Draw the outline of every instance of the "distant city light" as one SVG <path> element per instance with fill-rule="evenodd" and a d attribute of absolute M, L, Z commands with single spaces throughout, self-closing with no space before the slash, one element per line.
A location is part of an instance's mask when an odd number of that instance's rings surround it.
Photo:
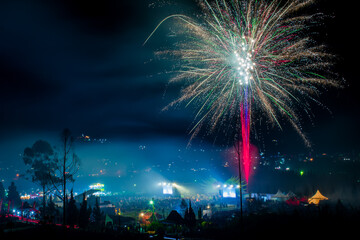
<path fill-rule="evenodd" d="M 104 188 L 104 184 L 100 183 L 96 183 L 91 185 L 88 187 L 91 189 L 100 189 Z"/>
<path fill-rule="evenodd" d="M 26 194 L 23 195 L 19 197 L 21 198 L 19 199 L 24 200 L 29 200 L 30 199 L 30 195 Z"/>
<path fill-rule="evenodd" d="M 108 195 L 112 193 L 110 192 L 105 192 L 104 185 L 105 184 L 97 183 L 95 184 L 93 184 L 89 186 L 90 189 L 95 190 L 99 190 L 98 192 L 92 193 L 96 196 L 103 195 Z"/>
<path fill-rule="evenodd" d="M 98 189 L 103 191 L 104 189 L 104 184 L 98 183 L 94 184 L 93 184 L 88 187 L 91 189 Z"/>

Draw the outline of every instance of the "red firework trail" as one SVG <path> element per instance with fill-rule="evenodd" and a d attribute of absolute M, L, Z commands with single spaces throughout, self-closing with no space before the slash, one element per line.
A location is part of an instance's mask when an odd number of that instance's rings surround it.
<path fill-rule="evenodd" d="M 245 103 L 240 105 L 241 128 L 242 142 L 242 152 L 241 150 L 242 155 L 239 164 L 242 164 L 243 171 L 245 175 L 245 179 L 248 184 L 249 180 L 250 170 L 251 165 L 250 146 L 250 115 L 249 111 L 250 109 L 248 104 L 245 100 Z"/>

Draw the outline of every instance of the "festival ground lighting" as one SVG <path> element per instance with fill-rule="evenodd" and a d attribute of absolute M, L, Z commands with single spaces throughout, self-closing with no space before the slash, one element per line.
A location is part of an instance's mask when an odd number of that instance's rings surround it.
<path fill-rule="evenodd" d="M 227 198 L 236 198 L 237 196 L 236 192 L 240 190 L 240 186 L 241 185 L 225 184 L 219 184 L 214 187 L 219 190 L 219 193 L 222 197 Z M 239 190 L 237 190 L 238 188 Z"/>
<path fill-rule="evenodd" d="M 173 193 L 173 185 L 174 187 L 173 183 L 161 182 L 157 184 L 162 187 L 163 190 L 162 191 L 164 195 L 172 195 Z"/>
<path fill-rule="evenodd" d="M 161 186 L 163 190 L 162 191 L 164 195 L 170 195 L 174 194 L 175 191 L 173 190 L 175 189 L 182 195 L 186 195 L 190 193 L 189 189 L 188 189 L 185 187 L 176 183 L 170 182 L 160 182 L 159 181 L 158 186 Z"/>

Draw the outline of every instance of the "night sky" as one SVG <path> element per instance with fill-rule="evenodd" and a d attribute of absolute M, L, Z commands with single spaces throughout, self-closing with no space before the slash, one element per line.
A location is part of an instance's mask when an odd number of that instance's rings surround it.
<path fill-rule="evenodd" d="M 177 97 L 180 89 L 180 85 L 168 85 L 169 76 L 163 72 L 172 68 L 167 62 L 154 57 L 154 51 L 168 47 L 174 39 L 174 29 L 170 22 L 166 23 L 145 46 L 141 45 L 158 23 L 167 16 L 175 13 L 194 14 L 197 5 L 191 0 L 151 1 L 145 0 L 115 1 L 8 1 L 0 2 L 0 147 L 1 151 L 0 162 L 2 166 L 16 162 L 22 163 L 19 156 L 25 148 L 40 138 L 52 141 L 57 138 L 63 128 L 68 127 L 76 137 L 83 133 L 96 138 L 105 138 L 121 143 L 123 148 L 138 148 L 141 144 L 150 147 L 152 143 L 165 149 L 185 148 L 190 137 L 187 132 L 191 126 L 193 115 L 191 109 L 174 109 L 163 112 L 162 108 Z M 329 16 L 321 27 L 320 38 L 338 58 L 335 68 L 341 78 L 346 80 L 344 89 L 329 89 L 319 98 L 331 111 L 314 106 L 315 121 L 309 121 L 304 117 L 303 127 L 313 144 L 312 149 L 316 152 L 345 152 L 358 151 L 360 143 L 359 137 L 360 129 L 358 122 L 360 97 L 358 93 L 357 64 L 358 35 L 356 7 L 338 1 L 322 0 L 313 7 Z M 266 133 L 260 142 L 268 144 L 273 138 L 279 141 L 279 150 L 283 152 L 302 152 L 308 150 L 294 130 L 285 126 L 284 130 L 274 129 Z M 205 145 L 213 146 L 211 139 L 200 139 Z M 167 153 L 158 150 L 158 154 L 165 158 Z M 267 150 L 271 150 L 271 145 L 266 145 Z"/>

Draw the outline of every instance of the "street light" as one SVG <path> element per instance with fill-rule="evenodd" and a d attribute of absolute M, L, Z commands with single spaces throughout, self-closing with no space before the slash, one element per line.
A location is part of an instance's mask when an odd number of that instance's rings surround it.
<path fill-rule="evenodd" d="M 139 215 L 140 220 L 139 221 L 139 232 L 141 232 L 141 223 L 145 223 L 145 229 L 144 229 L 146 232 L 146 226 L 147 228 L 146 223 L 146 218 L 144 221 L 144 217 L 145 215 L 142 211 Z"/>
<path fill-rule="evenodd" d="M 153 199 L 149 201 L 149 204 L 152 205 L 152 211 L 153 215 L 155 218 L 156 221 L 157 219 L 155 213 L 154 200 L 155 199 Z"/>

